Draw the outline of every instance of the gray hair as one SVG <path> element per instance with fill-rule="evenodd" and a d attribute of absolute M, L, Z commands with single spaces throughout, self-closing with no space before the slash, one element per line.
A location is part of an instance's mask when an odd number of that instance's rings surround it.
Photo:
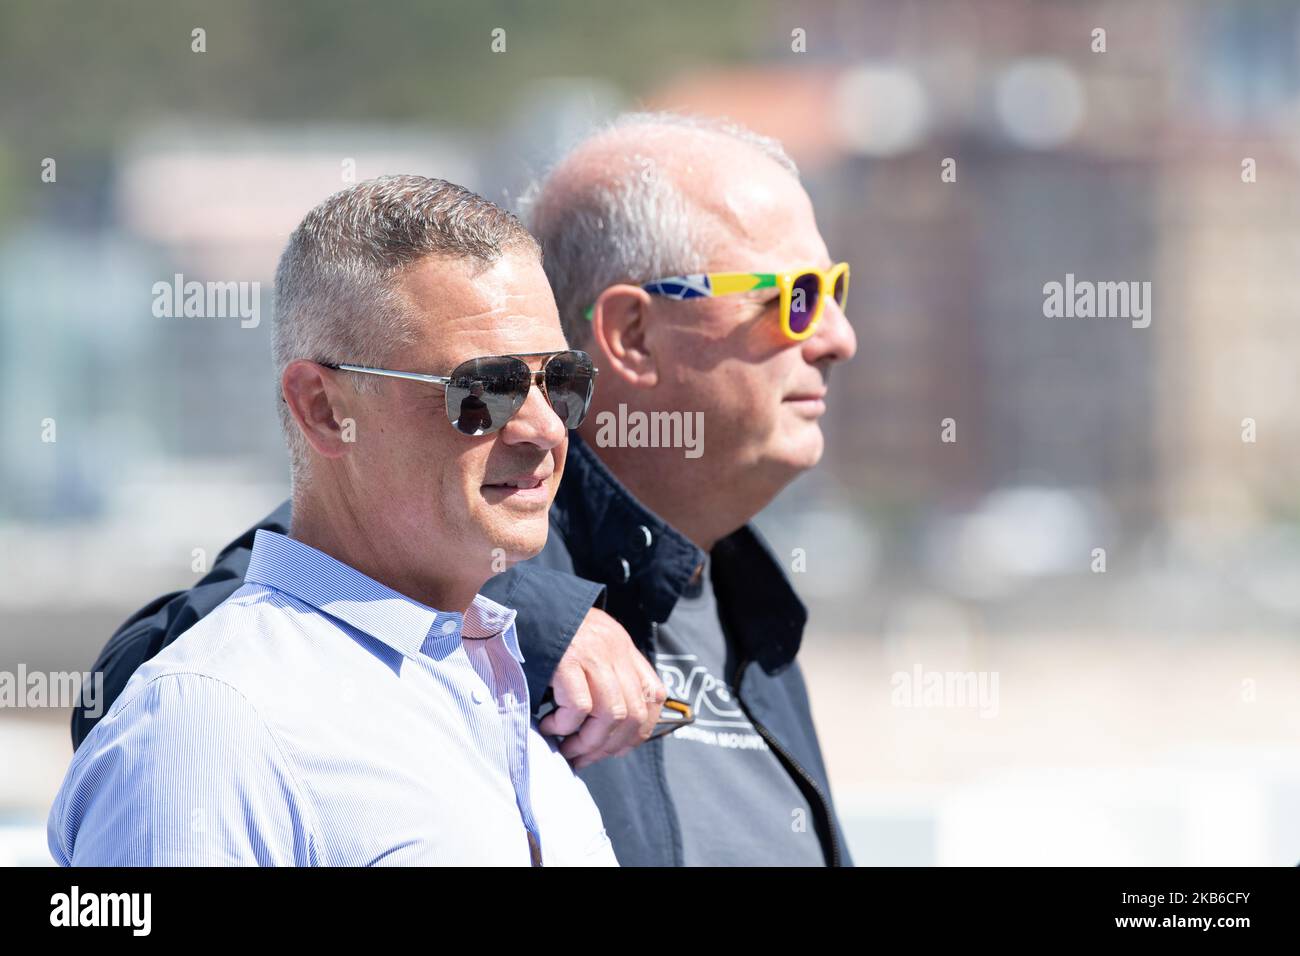
<path fill-rule="evenodd" d="M 555 170 L 565 165 L 562 158 L 540 182 L 534 183 L 521 199 L 522 214 L 545 251 L 544 266 L 555 296 L 566 338 L 573 348 L 585 344 L 591 328 L 585 313 L 607 287 L 624 282 L 641 282 L 664 276 L 702 271 L 706 254 L 691 201 L 679 189 L 673 177 L 648 174 L 650 162 L 631 155 L 628 162 L 605 178 L 595 177 L 560 197 L 548 198 Z M 692 129 L 725 135 L 755 147 L 798 178 L 798 169 L 778 141 L 728 121 L 666 112 L 635 112 L 622 115 L 589 135 L 568 154 L 611 132 L 639 127 L 670 127 Z"/>
<path fill-rule="evenodd" d="M 438 179 L 398 174 L 366 181 L 337 192 L 310 211 L 292 234 L 277 266 L 272 341 L 277 383 L 289 363 L 300 358 L 331 364 L 348 363 L 383 367 L 401 348 L 411 345 L 417 336 L 411 305 L 397 287 L 407 268 L 431 256 L 474 260 L 489 266 L 511 250 L 540 257 L 540 247 L 514 215 L 461 186 Z M 279 411 L 296 487 L 305 479 L 309 448 L 281 397 Z M 357 391 L 372 392 L 381 386 L 376 376 L 352 375 Z"/>

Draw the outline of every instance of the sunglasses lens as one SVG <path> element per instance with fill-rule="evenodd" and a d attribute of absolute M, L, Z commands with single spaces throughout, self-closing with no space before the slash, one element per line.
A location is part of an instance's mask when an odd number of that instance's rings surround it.
<path fill-rule="evenodd" d="M 813 318 L 817 313 L 820 294 L 820 276 L 814 273 L 805 273 L 795 279 L 791 287 L 790 329 L 793 334 L 801 334 L 807 330 Z"/>
<path fill-rule="evenodd" d="M 527 364 L 520 359 L 502 356 L 473 359 L 456 368 L 446 389 L 447 413 L 454 427 L 463 434 L 477 436 L 494 432 L 502 427 L 525 402 L 531 383 L 531 376 Z"/>
<path fill-rule="evenodd" d="M 847 305 L 847 298 L 849 279 L 849 273 L 847 267 L 839 276 L 836 281 L 834 291 L 834 296 L 837 303 L 842 311 L 846 309 Z"/>
<path fill-rule="evenodd" d="M 545 365 L 545 383 L 547 397 L 552 407 L 567 429 L 577 428 L 584 419 L 592 397 L 594 381 L 594 368 L 590 356 L 585 352 L 574 350 L 556 354 Z"/>

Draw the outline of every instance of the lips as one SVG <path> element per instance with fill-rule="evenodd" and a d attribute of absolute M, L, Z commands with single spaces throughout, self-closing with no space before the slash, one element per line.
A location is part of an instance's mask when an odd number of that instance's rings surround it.
<path fill-rule="evenodd" d="M 827 394 L 827 388 L 823 388 L 794 393 L 786 396 L 782 401 L 791 402 L 801 402 L 824 401 Z"/>
<path fill-rule="evenodd" d="M 544 478 L 531 476 L 522 478 L 510 479 L 504 481 L 492 483 L 488 483 L 488 487 L 500 487 L 524 489 L 531 489 L 542 486 Z"/>
<path fill-rule="evenodd" d="M 527 473 L 503 478 L 492 481 L 484 482 L 483 486 L 489 488 L 495 488 L 513 490 L 533 490 L 543 487 L 554 472 L 543 472 L 541 473 Z"/>
<path fill-rule="evenodd" d="M 783 398 L 783 404 L 788 405 L 792 413 L 808 421 L 813 421 L 825 414 L 827 408 L 825 400 L 827 389 L 823 388 L 793 393 Z"/>
<path fill-rule="evenodd" d="M 504 477 L 482 484 L 481 493 L 489 504 L 542 513 L 549 507 L 553 493 L 549 480 L 554 474 L 554 469 L 543 472 L 532 472 Z"/>

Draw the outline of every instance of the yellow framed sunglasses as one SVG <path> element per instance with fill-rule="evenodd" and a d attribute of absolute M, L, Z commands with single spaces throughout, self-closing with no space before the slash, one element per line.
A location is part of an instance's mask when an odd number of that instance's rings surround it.
<path fill-rule="evenodd" d="M 780 315 L 782 333 L 792 341 L 801 341 L 813 335 L 823 314 L 828 294 L 833 296 L 841 310 L 846 309 L 850 270 L 848 262 L 841 262 L 825 270 L 809 268 L 777 273 L 739 272 L 725 272 L 679 275 L 653 280 L 639 286 L 646 292 L 678 300 L 737 294 L 765 288 L 777 288 L 780 292 Z M 588 308 L 585 313 L 588 320 L 592 319 L 592 309 Z"/>

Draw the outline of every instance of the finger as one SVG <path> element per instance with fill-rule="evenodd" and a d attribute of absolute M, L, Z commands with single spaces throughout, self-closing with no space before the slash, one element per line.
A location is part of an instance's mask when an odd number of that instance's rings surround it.
<path fill-rule="evenodd" d="M 539 723 L 539 730 L 545 734 L 568 736 L 576 732 L 591 712 L 593 705 L 593 699 L 586 672 L 577 663 L 569 665 L 561 665 L 555 672 L 552 679 L 552 688 L 556 705 L 556 709 Z"/>
<path fill-rule="evenodd" d="M 585 718 L 582 712 L 574 708 L 561 708 L 557 707 L 538 722 L 538 731 L 545 736 L 567 737 L 575 732 Z"/>
<path fill-rule="evenodd" d="M 644 677 L 633 658 L 641 658 L 640 653 L 633 650 L 630 655 L 625 655 L 616 670 L 624 698 L 627 717 L 615 727 L 605 748 L 612 756 L 628 752 L 642 741 L 641 730 L 646 721 L 649 708 L 646 699 Z"/>
<path fill-rule="evenodd" d="M 626 720 L 627 711 L 622 686 L 618 678 L 604 662 L 593 662 L 585 671 L 592 700 L 591 713 L 576 732 L 566 738 L 559 750 L 569 760 L 588 754 L 599 759 L 609 755 L 608 742 L 611 734 L 617 726 Z"/>
<path fill-rule="evenodd" d="M 637 670 L 640 677 L 643 698 L 646 702 L 646 714 L 640 728 L 639 742 L 643 742 L 650 737 L 658 723 L 662 712 L 662 707 L 668 696 L 667 688 L 655 669 L 643 655 L 637 652 Z"/>

